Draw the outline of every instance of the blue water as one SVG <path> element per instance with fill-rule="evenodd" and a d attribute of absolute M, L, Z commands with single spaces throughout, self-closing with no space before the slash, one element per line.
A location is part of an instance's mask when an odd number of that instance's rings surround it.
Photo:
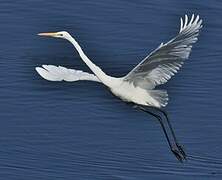
<path fill-rule="evenodd" d="M 221 95 L 222 87 L 222 45 L 222 1 L 216 0 L 210 0 L 181 1 L 175 0 L 155 1 L 101 0 L 67 1 L 39 0 L 31 1 L 1 0 L 0 5 L 0 109 L 0 180 L 29 180 L 33 179 L 50 180 L 63 179 L 67 180 L 80 179 L 145 179 L 167 179 L 176 180 L 199 179 L 222 179 L 222 126 L 221 115 L 222 99 Z M 79 42 L 88 56 L 107 73 L 116 76 L 121 76 L 127 73 L 151 51 L 157 47 L 161 42 L 165 42 L 175 35 L 179 29 L 179 18 L 185 14 L 199 14 L 203 18 L 204 24 L 199 40 L 194 47 L 190 58 L 185 64 L 180 72 L 165 85 L 160 88 L 168 89 L 170 100 L 167 110 L 179 140 L 185 147 L 186 151 L 189 156 L 188 161 L 182 164 L 177 161 L 170 151 L 158 123 L 151 117 L 132 108 L 110 94 L 104 86 L 91 82 L 77 82 L 73 83 L 57 82 L 49 82 L 43 79 L 35 72 L 34 68 L 43 64 L 51 64 L 89 71 L 71 45 L 67 41 L 48 38 L 40 38 L 36 34 L 41 32 L 65 30 L 70 32 Z"/>

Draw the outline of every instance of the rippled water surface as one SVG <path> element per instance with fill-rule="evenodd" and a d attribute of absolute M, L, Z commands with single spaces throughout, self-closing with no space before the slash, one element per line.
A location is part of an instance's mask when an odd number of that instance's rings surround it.
<path fill-rule="evenodd" d="M 180 1 L 176 0 L 154 1 L 140 0 L 136 1 L 120 0 L 107 0 L 62 1 L 42 0 L 24 1 L 1 0 L 0 5 L 0 97 L 0 180 L 11 180 L 20 179 L 24 180 L 37 179 L 45 180 L 68 179 L 166 179 L 184 180 L 191 179 L 222 179 L 222 123 L 221 119 L 222 63 L 222 2 L 218 0 L 210 0 Z M 204 21 L 204 25 L 199 41 L 194 47 L 190 58 L 179 73 L 161 88 L 166 88 L 170 96 L 170 100 L 167 110 L 179 139 L 184 145 L 189 156 L 188 161 L 181 165 L 170 152 L 159 125 L 153 118 L 134 109 L 113 96 L 101 84 L 90 82 L 77 82 L 73 83 L 57 82 L 48 82 L 40 78 L 33 68 L 44 64 L 54 64 L 89 71 L 71 45 L 67 41 L 48 38 L 41 38 L 35 35 L 39 32 L 65 30 L 70 32 L 79 42 L 89 57 L 106 72 L 115 76 L 122 76 L 135 66 L 145 56 L 162 42 L 166 42 L 179 31 L 179 18 L 186 13 L 190 15 L 193 13 L 200 14 Z"/>

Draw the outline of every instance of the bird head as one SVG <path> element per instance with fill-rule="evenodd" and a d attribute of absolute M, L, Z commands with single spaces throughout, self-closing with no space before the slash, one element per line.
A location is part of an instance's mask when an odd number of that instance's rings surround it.
<path fill-rule="evenodd" d="M 58 38 L 67 39 L 71 36 L 70 35 L 68 32 L 64 31 L 61 31 L 57 32 L 50 32 L 42 33 L 38 33 L 39 36 L 45 36 Z"/>

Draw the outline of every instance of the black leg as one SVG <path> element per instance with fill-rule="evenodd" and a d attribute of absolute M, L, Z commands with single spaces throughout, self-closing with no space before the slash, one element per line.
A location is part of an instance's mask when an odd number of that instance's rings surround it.
<path fill-rule="evenodd" d="M 145 112 L 152 115 L 153 116 L 158 120 L 163 130 L 165 136 L 167 140 L 169 146 L 171 150 L 178 160 L 181 162 L 186 159 L 186 156 L 181 146 L 179 146 L 176 139 L 175 134 L 169 121 L 167 114 L 162 110 L 156 109 L 163 113 L 167 120 L 168 121 L 163 121 L 163 119 L 158 115 L 152 112 L 148 109 L 150 107 L 138 105 L 136 107 Z M 163 124 L 166 122 L 167 122 L 167 124 Z M 155 109 L 154 107 L 153 109 Z"/>
<path fill-rule="evenodd" d="M 155 107 L 150 107 L 160 112 L 164 115 L 166 119 L 171 132 L 177 147 L 178 147 L 179 150 L 185 159 L 186 159 L 186 154 L 182 146 L 179 144 L 173 129 L 169 119 L 168 116 L 167 112 L 165 110 Z"/>

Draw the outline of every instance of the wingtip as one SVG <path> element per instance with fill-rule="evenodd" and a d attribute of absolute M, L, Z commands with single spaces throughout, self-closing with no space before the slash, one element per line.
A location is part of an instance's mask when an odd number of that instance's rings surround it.
<path fill-rule="evenodd" d="M 188 17 L 186 13 L 185 16 L 185 20 L 184 27 L 186 27 L 188 22 Z"/>
<path fill-rule="evenodd" d="M 45 64 L 41 66 L 45 69 L 47 69 L 48 65 L 45 65 Z"/>
<path fill-rule="evenodd" d="M 50 77 L 50 75 L 47 70 L 41 67 L 35 67 L 35 69 L 37 72 L 43 79 L 52 81 L 54 79 Z"/>
<path fill-rule="evenodd" d="M 183 18 L 181 17 L 180 19 L 181 23 L 180 28 L 180 33 L 182 31 L 183 27 Z"/>
<path fill-rule="evenodd" d="M 194 12 L 190 17 L 189 19 L 189 17 L 186 13 L 184 16 L 184 19 L 182 16 L 180 19 L 181 23 L 180 24 L 180 31 L 179 31 L 180 33 L 185 29 L 188 27 L 189 28 L 191 28 L 192 25 L 192 28 L 197 27 L 199 28 L 197 29 L 201 29 L 202 27 L 202 19 L 200 19 L 200 15 L 199 14 L 195 15 Z"/>
<path fill-rule="evenodd" d="M 38 73 L 39 75 L 42 68 L 40 67 L 35 67 L 35 69 Z"/>

